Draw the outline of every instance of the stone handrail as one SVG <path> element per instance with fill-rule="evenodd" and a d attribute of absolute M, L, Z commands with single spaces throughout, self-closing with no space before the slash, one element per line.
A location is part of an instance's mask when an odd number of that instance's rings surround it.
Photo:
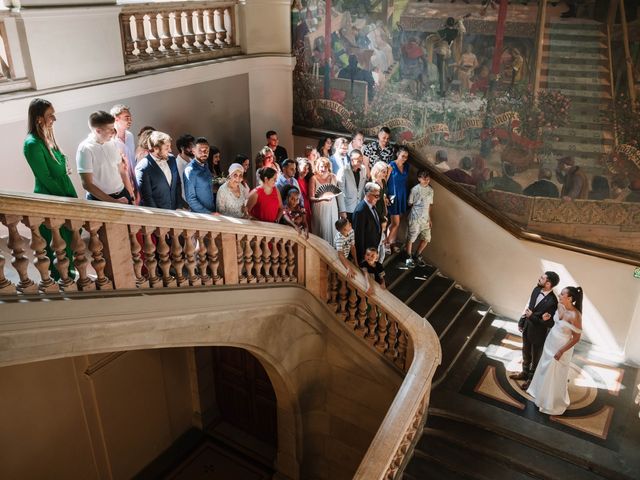
<path fill-rule="evenodd" d="M 237 1 L 215 0 L 211 2 L 171 2 L 125 5 L 120 14 L 120 19 L 125 69 L 127 73 L 167 66 L 189 63 L 241 54 L 237 29 Z"/>
<path fill-rule="evenodd" d="M 432 327 L 393 295 L 376 285 L 367 294 L 365 277 L 359 272 L 354 279 L 347 279 L 345 269 L 332 246 L 312 234 L 307 240 L 290 227 L 226 217 L 95 202 L 44 195 L 0 192 L 0 221 L 8 231 L 8 247 L 11 253 L 11 267 L 0 253 L 0 299 L 69 295 L 80 295 L 97 290 L 120 290 L 124 293 L 147 288 L 192 289 L 239 284 L 298 283 L 325 302 L 344 326 L 388 361 L 391 366 L 404 374 L 405 378 L 354 478 L 363 479 L 392 479 L 398 477 L 421 432 L 426 416 L 432 378 L 441 358 L 440 344 Z M 42 225 L 50 229 L 52 236 L 50 245 L 59 279 L 55 282 L 50 273 L 50 261 L 45 252 L 47 242 L 39 230 Z M 67 246 L 60 227 L 68 229 L 72 258 L 67 258 Z M 13 268 L 18 279 L 16 286 L 4 274 L 8 268 Z M 27 251 L 32 252 L 38 278 L 29 271 L 30 260 Z M 25 241 L 20 231 L 31 234 L 30 241 Z M 71 259 L 77 274 L 70 274 Z"/>
<path fill-rule="evenodd" d="M 31 88 L 31 84 L 27 77 L 22 58 L 21 46 L 21 42 L 17 26 L 17 19 L 19 14 L 8 9 L 3 9 L 0 4 L 0 94 Z"/>

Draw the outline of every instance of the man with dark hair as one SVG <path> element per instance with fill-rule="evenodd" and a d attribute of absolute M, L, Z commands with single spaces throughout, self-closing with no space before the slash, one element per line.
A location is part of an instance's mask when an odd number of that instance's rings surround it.
<path fill-rule="evenodd" d="M 126 158 L 113 139 L 116 132 L 114 127 L 115 119 L 110 113 L 103 111 L 96 111 L 90 115 L 89 120 L 90 134 L 78 147 L 76 158 L 77 166 L 82 182 L 83 187 L 87 193 L 87 199 L 127 204 L 132 204 L 134 196 L 133 188 L 127 170 Z"/>
<path fill-rule="evenodd" d="M 286 149 L 279 145 L 279 139 L 277 134 L 274 130 L 270 130 L 266 132 L 267 146 L 273 150 L 276 162 L 282 167 L 282 162 L 288 158 L 288 154 Z"/>
<path fill-rule="evenodd" d="M 357 56 L 352 54 L 348 58 L 348 65 L 339 71 L 338 78 L 350 80 L 352 83 L 351 90 L 353 94 L 353 81 L 362 81 L 367 83 L 367 100 L 372 101 L 375 94 L 375 82 L 371 72 L 358 67 L 358 61 Z"/>
<path fill-rule="evenodd" d="M 391 132 L 389 128 L 384 126 L 379 129 L 377 141 L 372 142 L 365 145 L 362 151 L 363 155 L 369 159 L 369 166 L 371 167 L 378 161 L 382 161 L 388 164 L 395 159 L 395 148 L 390 143 L 390 138 Z"/>
<path fill-rule="evenodd" d="M 367 248 L 372 247 L 378 249 L 381 237 L 381 221 L 376 210 L 376 203 L 381 194 L 380 186 L 374 182 L 369 182 L 365 185 L 364 192 L 364 199 L 359 202 L 353 213 L 353 226 L 355 234 L 355 243 L 357 258 L 356 260 L 359 265 L 363 261 Z"/>
<path fill-rule="evenodd" d="M 471 158 L 467 156 L 462 158 L 458 167 L 444 172 L 444 175 L 457 183 L 472 185 L 475 183 L 471 173 L 473 166 L 473 162 Z"/>
<path fill-rule="evenodd" d="M 184 171 L 183 187 L 184 195 L 191 211 L 198 213 L 213 213 L 215 210 L 215 198 L 212 187 L 213 176 L 208 167 L 207 163 L 210 147 L 207 139 L 203 137 L 199 137 L 195 142 L 195 157 L 187 166 Z"/>
<path fill-rule="evenodd" d="M 539 277 L 537 285 L 533 290 L 526 308 L 519 321 L 518 326 L 523 338 L 523 346 L 522 350 L 523 360 L 522 373 L 509 375 L 513 379 L 526 381 L 520 387 L 526 391 L 532 379 L 541 356 L 547 335 L 554 323 L 553 317 L 556 311 L 558 302 L 557 298 L 553 292 L 553 288 L 559 284 L 559 277 L 557 273 L 552 271 L 548 271 Z M 549 318 L 545 320 L 544 315 L 549 313 Z"/>
<path fill-rule="evenodd" d="M 523 194 L 529 196 L 537 197 L 558 198 L 559 196 L 559 191 L 556 185 L 551 181 L 552 177 L 552 173 L 551 169 L 544 167 L 539 168 L 538 180 L 532 183 L 523 190 Z"/>
<path fill-rule="evenodd" d="M 184 171 L 189 164 L 194 158 L 194 147 L 195 139 L 192 135 L 187 133 L 180 136 L 176 141 L 176 149 L 178 150 L 178 154 L 176 157 L 176 161 L 181 184 L 184 184 Z M 184 188 L 182 193 L 184 201 L 186 199 Z"/>
<path fill-rule="evenodd" d="M 284 204 L 286 202 L 286 198 L 284 194 L 284 190 L 287 185 L 293 186 L 300 191 L 300 186 L 295 176 L 297 168 L 297 162 L 292 159 L 286 159 L 282 162 L 281 171 L 276 182 L 276 186 L 280 193 Z M 303 195 L 300 195 L 300 205 L 304 207 L 304 202 Z"/>

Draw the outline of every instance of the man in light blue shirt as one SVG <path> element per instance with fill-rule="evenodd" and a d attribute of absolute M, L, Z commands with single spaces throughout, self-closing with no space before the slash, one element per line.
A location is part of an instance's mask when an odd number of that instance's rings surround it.
<path fill-rule="evenodd" d="M 278 189 L 282 197 L 283 204 L 286 204 L 286 199 L 283 193 L 284 189 L 286 185 L 291 185 L 295 187 L 300 191 L 300 187 L 298 182 L 295 176 L 297 165 L 295 160 L 291 159 L 287 159 L 282 162 L 282 172 L 279 176 L 276 182 L 276 186 Z M 300 205 L 304 207 L 304 201 L 301 194 L 300 197 Z"/>
<path fill-rule="evenodd" d="M 206 138 L 201 137 L 195 140 L 195 157 L 186 167 L 184 171 L 184 188 L 186 200 L 192 212 L 212 214 L 215 210 L 215 198 L 213 192 L 213 178 L 207 164 L 207 160 L 209 153 L 209 144 Z"/>

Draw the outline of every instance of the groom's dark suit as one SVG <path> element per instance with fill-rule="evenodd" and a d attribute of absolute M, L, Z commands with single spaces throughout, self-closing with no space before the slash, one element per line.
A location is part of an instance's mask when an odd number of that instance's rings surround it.
<path fill-rule="evenodd" d="M 523 373 L 530 382 L 542 354 L 544 344 L 548 333 L 553 326 L 554 322 L 553 317 L 556 311 L 558 302 L 555 294 L 551 291 L 547 294 L 536 304 L 538 298 L 543 288 L 537 285 L 532 292 L 528 306 L 532 313 L 528 318 L 524 314 L 520 319 L 518 324 L 523 333 Z M 548 313 L 552 316 L 549 320 L 545 321 L 542 317 L 544 313 Z"/>
<path fill-rule="evenodd" d="M 357 257 L 357 264 L 360 264 L 364 257 L 367 248 L 373 247 L 378 248 L 381 237 L 381 228 L 380 219 L 375 212 L 375 207 L 372 208 L 363 198 L 357 205 L 353 213 L 353 225 L 355 242 L 355 246 Z"/>

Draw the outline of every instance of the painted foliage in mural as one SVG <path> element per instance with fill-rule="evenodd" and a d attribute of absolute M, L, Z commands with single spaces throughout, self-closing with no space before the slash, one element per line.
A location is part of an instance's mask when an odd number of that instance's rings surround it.
<path fill-rule="evenodd" d="M 542 51 L 537 51 L 538 4 L 507 6 L 506 21 L 500 23 L 495 1 L 334 0 L 295 0 L 292 5 L 292 42 L 298 61 L 294 76 L 294 120 L 299 126 L 375 136 L 380 126 L 390 127 L 394 141 L 409 145 L 418 157 L 435 164 L 438 150 L 447 152 L 447 161 L 435 165 L 441 170 L 464 169 L 465 184 L 485 201 L 529 229 L 640 253 L 638 234 L 640 226 L 640 152 L 636 149 L 640 122 L 621 86 L 617 94 L 610 85 L 618 63 L 609 52 L 605 23 L 593 20 L 599 12 L 586 12 L 592 18 L 560 19 L 563 6 L 549 7 Z"/>

